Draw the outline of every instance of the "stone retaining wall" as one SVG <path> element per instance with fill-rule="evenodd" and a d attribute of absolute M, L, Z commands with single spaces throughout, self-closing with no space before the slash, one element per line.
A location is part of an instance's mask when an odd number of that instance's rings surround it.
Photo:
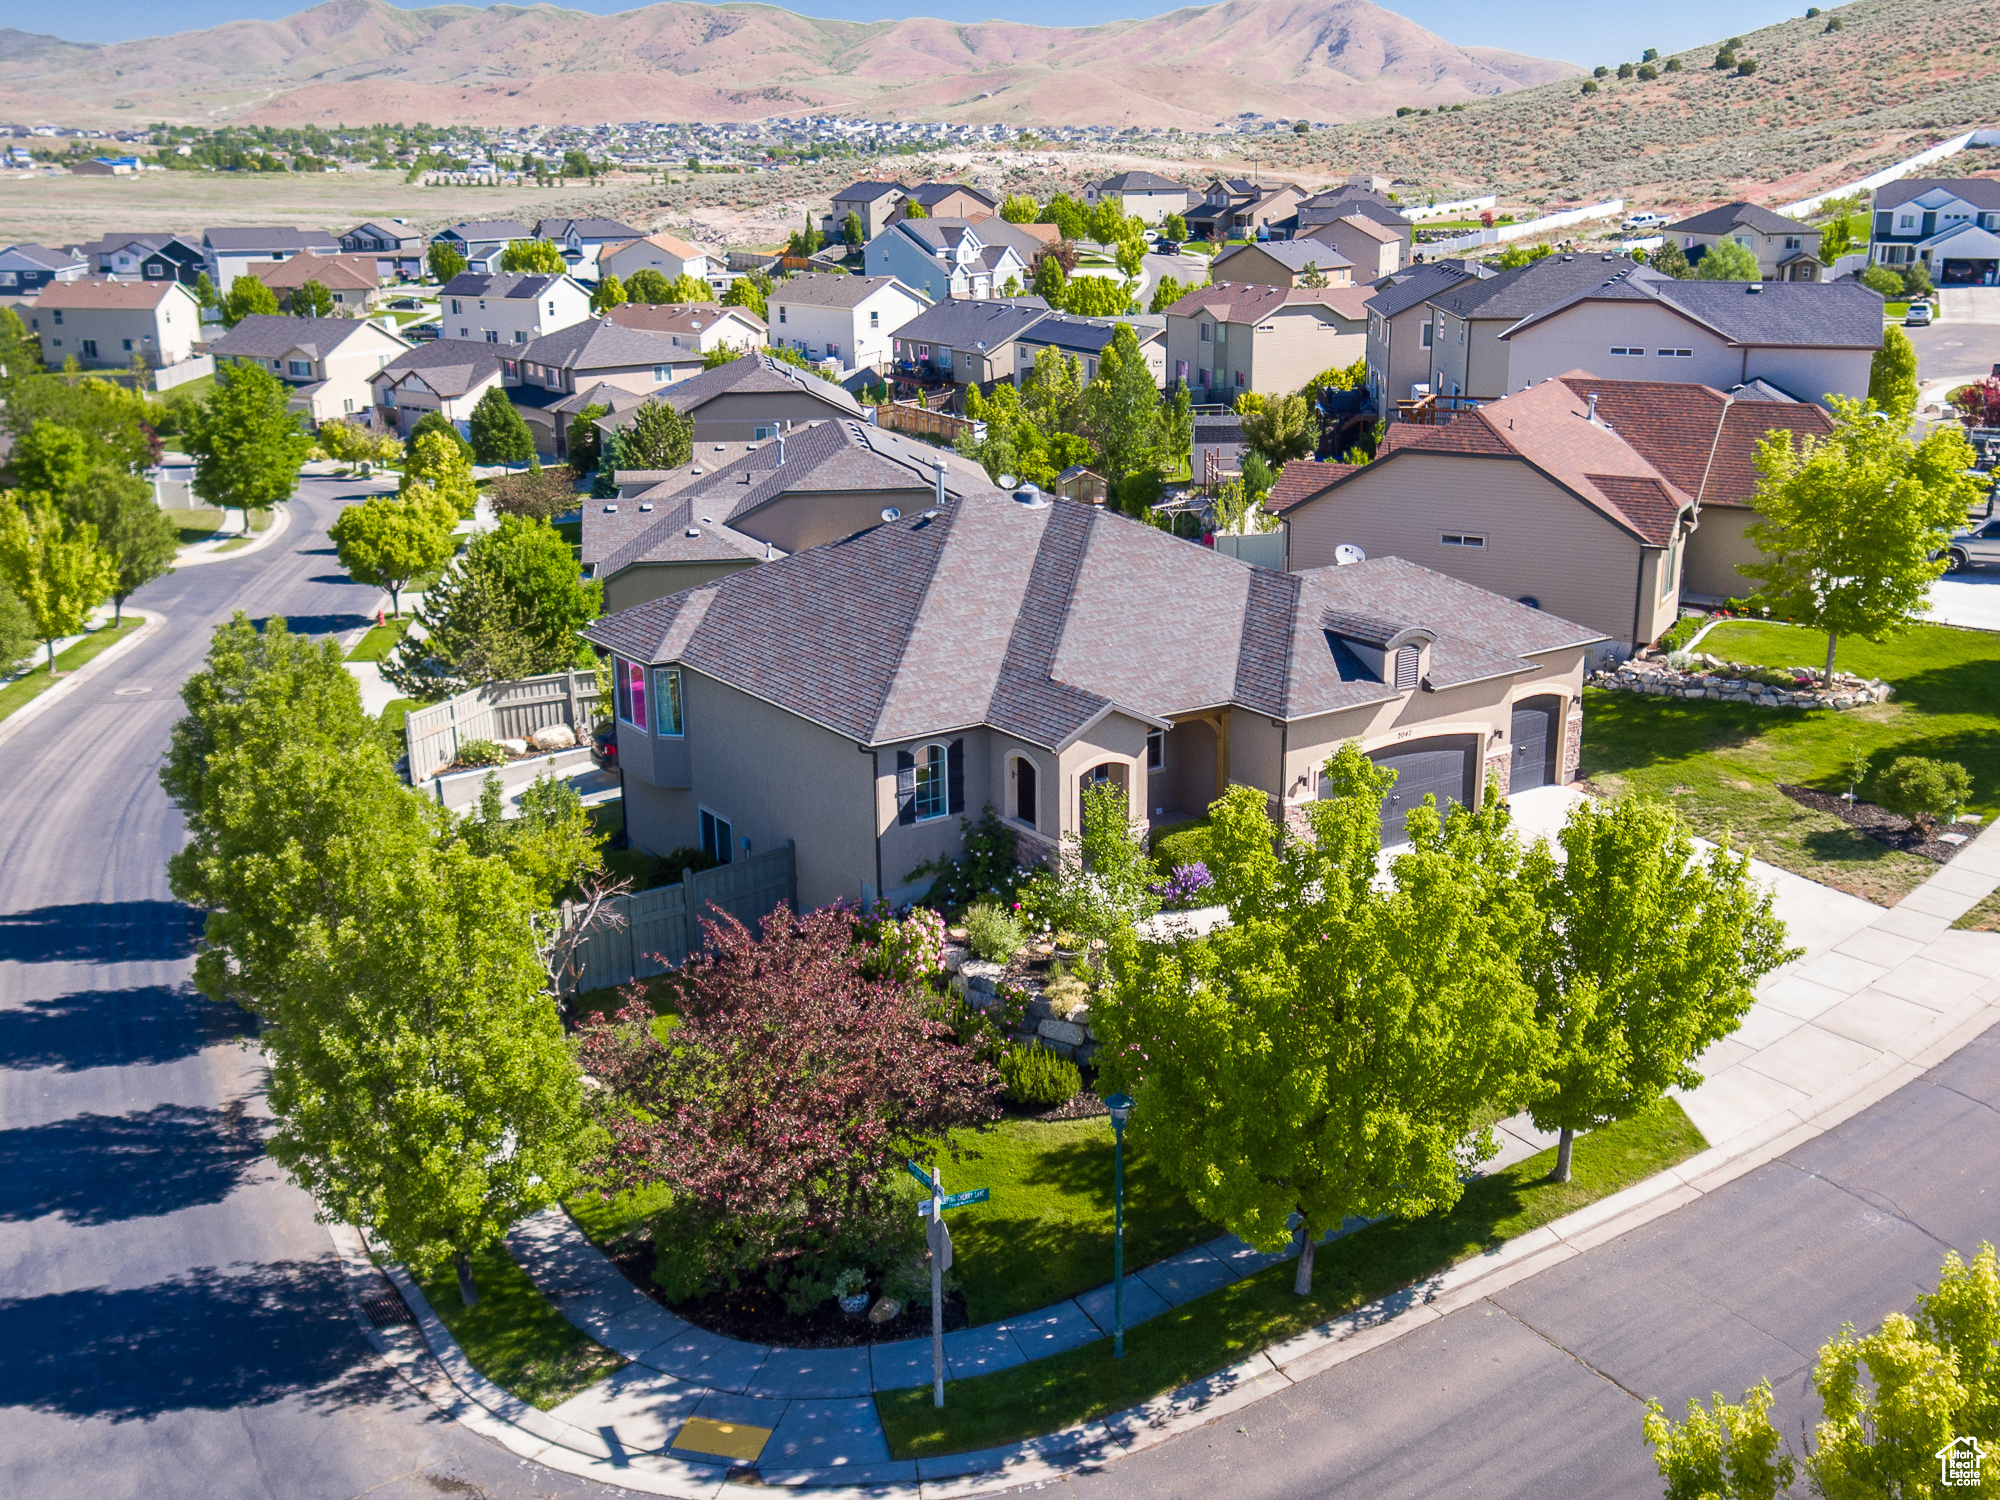
<path fill-rule="evenodd" d="M 1008 980 L 1029 995 L 1025 1016 L 1011 1039 L 1022 1044 L 1032 1042 L 1086 1065 L 1096 1053 L 1098 1040 L 1090 1025 L 1088 1005 L 1073 1010 L 1067 1018 L 1057 1016 L 1038 981 Z M 951 986 L 982 1012 L 996 1010 L 1001 1002 L 1000 990 L 1005 966 L 972 957 L 964 947 L 950 946 L 945 950 L 944 967 L 951 976 Z"/>
<path fill-rule="evenodd" d="M 1667 666 L 1663 659 L 1629 658 L 1614 671 L 1593 673 L 1586 681 L 1589 686 L 1651 695 L 1745 703 L 1771 707 L 1823 708 L 1845 710 L 1887 701 L 1894 689 L 1886 682 L 1836 672 L 1832 689 L 1816 685 L 1786 689 L 1751 680 L 1749 674 L 1763 668 L 1701 655 L 1698 666 L 1685 672 Z"/>

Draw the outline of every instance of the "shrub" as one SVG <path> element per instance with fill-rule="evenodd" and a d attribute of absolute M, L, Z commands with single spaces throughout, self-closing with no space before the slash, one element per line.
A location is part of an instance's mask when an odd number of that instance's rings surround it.
<path fill-rule="evenodd" d="M 1178 867 L 1200 865 L 1206 870 L 1213 856 L 1212 831 L 1208 819 L 1204 817 L 1198 821 L 1181 824 L 1154 836 L 1151 847 L 1155 863 L 1167 876 Z"/>
<path fill-rule="evenodd" d="M 1875 265 L 1864 269 L 1858 278 L 1862 284 L 1886 298 L 1900 296 L 1904 290 L 1903 278 L 1895 271 L 1885 266 Z"/>
<path fill-rule="evenodd" d="M 1665 72 L 1677 72 L 1682 70 L 1683 66 L 1681 60 L 1677 57 L 1667 59 L 1664 65 Z"/>
<path fill-rule="evenodd" d="M 1006 963 L 1022 947 L 1025 939 L 1020 920 L 1010 908 L 987 902 L 973 904 L 967 911 L 965 921 L 971 948 L 979 957 L 991 962 Z"/>
<path fill-rule="evenodd" d="M 1834 17 L 1829 19 L 1824 31 L 1827 33 L 1831 33 L 1839 31 L 1843 29 L 1844 24 L 1842 19 L 1838 17 Z"/>
<path fill-rule="evenodd" d="M 1600 91 L 1599 85 L 1595 80 L 1586 79 L 1581 86 L 1581 92 L 1586 95 L 1593 95 Z"/>
<path fill-rule="evenodd" d="M 1089 1005 L 1091 988 L 1084 979 L 1072 973 L 1060 972 L 1055 975 L 1045 987 L 1044 996 L 1053 1015 L 1065 1021 Z"/>
<path fill-rule="evenodd" d="M 1699 664 L 1697 654 L 1686 650 L 1674 650 L 1667 654 L 1666 661 L 1669 668 L 1676 671 L 1685 672 L 1694 670 Z"/>
<path fill-rule="evenodd" d="M 1698 614 L 1679 617 L 1671 628 L 1661 636 L 1657 644 L 1661 650 L 1670 653 L 1686 649 L 1693 638 L 1708 621 L 1705 615 Z"/>
<path fill-rule="evenodd" d="M 1747 77 L 1753 75 L 1758 70 L 1758 62 L 1754 59 L 1744 59 L 1735 67 L 1737 76 Z"/>
<path fill-rule="evenodd" d="M 1938 823 L 1955 821 L 1972 791 L 1971 777 L 1962 764 L 1906 755 L 1895 760 L 1885 772 L 1878 774 L 1875 801 L 1886 809 L 1905 815 L 1927 836 Z"/>
<path fill-rule="evenodd" d="M 502 515 L 520 515 L 531 519 L 550 520 L 577 508 L 583 499 L 575 490 L 575 473 L 566 464 L 532 469 L 498 478 L 486 491 L 494 513 Z"/>
<path fill-rule="evenodd" d="M 1640 65 L 1636 72 L 1637 78 L 1642 81 L 1651 81 L 1657 79 L 1659 75 L 1659 69 L 1650 63 Z"/>
<path fill-rule="evenodd" d="M 1913 261 L 1903 268 L 1902 275 L 1904 288 L 1911 298 L 1928 297 L 1934 290 L 1934 285 L 1927 265 L 1920 261 Z"/>
<path fill-rule="evenodd" d="M 480 739 L 466 742 L 459 749 L 457 760 L 459 764 L 470 767 L 504 765 L 510 758 L 509 753 L 496 742 Z"/>
<path fill-rule="evenodd" d="M 1017 863 L 1016 837 L 989 802 L 977 822 L 961 817 L 961 852 L 923 863 L 904 876 L 911 883 L 929 875 L 933 879 L 922 904 L 946 912 L 961 910 L 983 897 L 994 897 L 1011 906 L 1028 871 Z"/>
<path fill-rule="evenodd" d="M 657 861 L 669 874 L 669 882 L 678 882 L 682 871 L 696 872 L 714 868 L 718 862 L 716 858 L 698 846 L 680 846 L 659 857 Z"/>
<path fill-rule="evenodd" d="M 1000 1062 L 999 1068 L 1007 1099 L 1017 1105 L 1049 1107 L 1064 1103 L 1082 1090 L 1081 1072 L 1074 1062 L 1036 1044 L 1010 1048 Z"/>
<path fill-rule="evenodd" d="M 1150 888 L 1160 897 L 1162 909 L 1183 910 L 1201 905 L 1211 897 L 1215 882 L 1205 863 L 1198 861 L 1189 864 L 1177 865 L 1173 867 L 1167 880 Z"/>
<path fill-rule="evenodd" d="M 857 920 L 856 932 L 863 949 L 862 970 L 869 977 L 909 984 L 924 983 L 941 972 L 945 942 L 944 919 L 933 909 L 915 906 L 901 919 L 894 917 L 887 903 L 878 901 L 874 909 Z"/>

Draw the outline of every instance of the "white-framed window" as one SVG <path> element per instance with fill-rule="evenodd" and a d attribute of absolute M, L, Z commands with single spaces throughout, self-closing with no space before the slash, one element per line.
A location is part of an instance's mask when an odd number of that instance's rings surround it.
<path fill-rule="evenodd" d="M 547 312 L 550 317 L 556 315 L 557 309 L 555 301 L 551 301 L 547 303 Z"/>
<path fill-rule="evenodd" d="M 499 335 L 497 330 L 485 330 L 485 341 L 491 344 L 499 344 Z"/>
<path fill-rule="evenodd" d="M 880 325 L 879 320 L 879 310 L 871 310 L 869 314 L 869 327 L 872 329 L 879 329 Z"/>
<path fill-rule="evenodd" d="M 614 679 L 617 718 L 643 731 L 649 727 L 646 670 L 642 664 L 620 658 L 614 658 Z"/>
<path fill-rule="evenodd" d="M 1694 352 L 1691 348 L 1660 348 L 1656 352 L 1659 357 L 1668 357 L 1691 358 Z"/>
<path fill-rule="evenodd" d="M 931 744 L 923 747 L 916 755 L 915 774 L 915 817 L 918 822 L 944 817 L 948 808 L 948 753 L 945 745 Z"/>
<path fill-rule="evenodd" d="M 678 668 L 662 668 L 656 670 L 654 676 L 654 711 L 656 719 L 656 734 L 666 737 L 680 737 L 684 735 L 682 679 Z"/>
<path fill-rule="evenodd" d="M 829 358 L 838 358 L 840 355 L 840 345 L 836 342 L 829 342 L 826 346 L 826 351 Z"/>
<path fill-rule="evenodd" d="M 1899 230 L 1910 230 L 1915 228 L 1917 222 L 1915 214 L 1901 214 L 1899 221 Z"/>
<path fill-rule="evenodd" d="M 1643 356 L 1645 352 L 1644 348 L 1640 346 L 1611 346 L 1609 353 L 1614 356 Z"/>
<path fill-rule="evenodd" d="M 1801 237 L 1797 236 L 1787 236 L 1784 240 L 1784 248 L 1791 250 L 1796 250 L 1801 248 L 1802 242 Z"/>
<path fill-rule="evenodd" d="M 345 413 L 352 414 L 355 408 L 353 397 L 343 399 L 343 408 Z"/>
<path fill-rule="evenodd" d="M 295 378 L 310 378 L 312 368 L 309 361 L 293 360 L 287 360 L 287 373 Z"/>
<path fill-rule="evenodd" d="M 1420 326 L 1420 346 L 1425 349 L 1433 348 L 1434 325 L 1431 321 L 1425 321 Z"/>
<path fill-rule="evenodd" d="M 930 357 L 930 346 L 927 344 L 919 344 L 917 347 L 917 358 L 921 360 L 928 360 Z"/>
<path fill-rule="evenodd" d="M 53 315 L 53 322 L 55 326 L 62 326 L 64 314 L 61 308 L 52 309 Z"/>
<path fill-rule="evenodd" d="M 730 821 L 706 807 L 700 807 L 699 812 L 701 842 L 704 853 L 718 864 L 733 863 L 734 842 L 733 827 Z"/>
<path fill-rule="evenodd" d="M 781 304 L 778 309 L 778 320 L 780 324 L 785 324 L 789 321 L 787 315 L 788 309 Z"/>
<path fill-rule="evenodd" d="M 1146 764 L 1149 771 L 1157 771 L 1164 768 L 1164 748 L 1165 730 L 1155 729 L 1148 733 L 1146 743 Z"/>
<path fill-rule="evenodd" d="M 527 332 L 522 330 L 517 330 L 512 334 L 514 344 L 526 344 L 529 340 L 529 336 Z"/>
<path fill-rule="evenodd" d="M 753 440 L 758 441 L 768 440 L 775 436 L 776 429 L 772 426 L 758 426 L 753 429 Z"/>
<path fill-rule="evenodd" d="M 666 365 L 655 365 L 652 371 L 652 378 L 657 383 L 666 383 L 670 378 L 670 367 Z"/>
<path fill-rule="evenodd" d="M 462 313 L 462 307 L 460 299 L 450 299 L 450 310 L 452 314 L 457 315 Z"/>
<path fill-rule="evenodd" d="M 1441 544 L 1448 546 L 1465 547 L 1478 549 L 1485 547 L 1485 537 L 1479 534 L 1449 532 L 1441 534 Z"/>

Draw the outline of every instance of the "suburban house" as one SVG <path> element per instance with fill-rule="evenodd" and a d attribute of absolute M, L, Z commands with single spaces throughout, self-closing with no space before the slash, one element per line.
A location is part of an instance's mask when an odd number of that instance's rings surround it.
<path fill-rule="evenodd" d="M 1154 173 L 1141 171 L 1126 171 L 1086 185 L 1083 194 L 1084 203 L 1093 208 L 1102 200 L 1108 198 L 1116 202 L 1120 212 L 1128 217 L 1138 217 L 1149 225 L 1158 226 L 1168 215 L 1183 214 L 1189 205 L 1191 194 L 1184 184 Z"/>
<path fill-rule="evenodd" d="M 536 226 L 534 237 L 556 243 L 572 275 L 594 280 L 600 276 L 600 256 L 607 247 L 627 245 L 642 238 L 642 232 L 634 227 L 606 218 L 588 217 L 582 218 L 543 219 Z"/>
<path fill-rule="evenodd" d="M 829 419 L 859 419 L 865 415 L 861 406 L 841 385 L 760 353 L 754 353 L 667 386 L 654 397 L 640 397 L 599 419 L 596 425 L 605 435 L 631 424 L 631 412 L 646 399 L 663 400 L 691 418 L 697 443 L 761 443 L 799 426 Z"/>
<path fill-rule="evenodd" d="M 893 277 L 931 301 L 949 298 L 983 299 L 1004 294 L 1009 281 L 1024 290 L 1032 275 L 1027 259 L 1009 242 L 984 234 L 985 226 L 962 218 L 935 217 L 923 219 L 901 219 L 867 243 L 864 264 L 870 277 Z"/>
<path fill-rule="evenodd" d="M 316 281 L 328 291 L 336 307 L 355 315 L 363 315 L 381 295 L 377 256 L 369 254 L 343 254 L 328 256 L 306 253 L 282 262 L 253 265 L 250 272 L 278 297 L 281 307 L 289 307 L 290 296 L 309 281 Z"/>
<path fill-rule="evenodd" d="M 1281 241 L 1273 240 L 1226 249 L 1211 262 L 1211 277 L 1221 281 L 1263 284 L 1287 288 L 1313 285 L 1344 286 L 1353 285 L 1354 263 L 1331 246 L 1311 240 Z"/>
<path fill-rule="evenodd" d="M 249 274 L 252 265 L 259 262 L 281 261 L 301 253 L 335 254 L 340 250 L 339 241 L 325 231 L 303 230 L 289 226 L 240 228 L 215 228 L 204 231 L 201 246 L 211 281 L 219 294 L 226 294 L 237 278 Z"/>
<path fill-rule="evenodd" d="M 432 242 L 448 244 L 464 258 L 469 271 L 491 273 L 500 271 L 500 260 L 510 241 L 535 239 L 534 231 L 524 223 L 510 219 L 484 221 L 469 221 L 448 227 L 432 237 Z"/>
<path fill-rule="evenodd" d="M 899 387 L 930 391 L 948 388 L 947 406 L 962 411 L 964 387 L 975 384 L 988 394 L 996 382 L 1013 381 L 1021 363 L 1016 341 L 1051 315 L 1039 298 L 1024 301 L 947 299 L 923 311 L 895 332 L 893 372 Z"/>
<path fill-rule="evenodd" d="M 1439 424 L 1391 424 L 1374 461 L 1363 465 L 1287 463 L 1265 507 L 1284 522 L 1287 571 L 1306 572 L 1334 563 L 1341 545 L 1359 547 L 1369 558 L 1394 555 L 1580 623 L 1624 652 L 1657 640 L 1678 616 L 1683 551 L 1696 521 L 1696 498 L 1631 443 L 1602 415 L 1590 376 L 1545 382 Z"/>
<path fill-rule="evenodd" d="M 845 221 L 849 214 L 853 214 L 860 223 L 860 243 L 865 244 L 887 228 L 891 217 L 907 198 L 908 191 L 901 182 L 861 181 L 852 184 L 834 195 L 831 212 L 822 219 L 822 232 L 829 242 L 840 240 L 845 232 Z"/>
<path fill-rule="evenodd" d="M 1427 380 L 1433 396 L 1456 402 L 1465 399 L 1495 399 L 1527 383 L 1524 378 L 1509 378 L 1509 360 L 1514 348 L 1499 336 L 1524 319 L 1636 269 L 1636 263 L 1619 255 L 1581 256 L 1551 254 L 1520 267 L 1483 278 L 1460 281 L 1428 298 L 1429 317 L 1433 324 L 1431 369 Z M 1575 359 L 1561 369 L 1594 367 L 1596 359 Z"/>
<path fill-rule="evenodd" d="M 670 304 L 624 303 L 605 313 L 613 323 L 667 337 L 677 346 L 705 353 L 726 346 L 745 351 L 767 345 L 767 324 L 749 309 L 712 303 Z"/>
<path fill-rule="evenodd" d="M 547 274 L 465 271 L 455 277 L 439 291 L 441 336 L 508 344 L 522 344 L 591 318 L 590 295 L 572 278 Z"/>
<path fill-rule="evenodd" d="M 81 279 L 45 283 L 34 302 L 18 308 L 30 332 L 38 336 L 43 362 L 57 368 L 73 357 L 86 369 L 131 367 L 137 358 L 153 369 L 187 360 L 201 331 L 201 310 L 191 290 L 176 281 L 121 281 Z"/>
<path fill-rule="evenodd" d="M 1398 242 L 1395 264 L 1388 268 L 1393 271 L 1410 264 L 1414 231 L 1412 223 L 1382 190 L 1367 183 L 1352 182 L 1308 198 L 1300 205 L 1293 231 L 1295 237 L 1317 237 L 1344 250 L 1358 267 L 1368 264 L 1367 243 L 1387 243 L 1375 235 L 1354 239 L 1349 229 L 1322 234 L 1330 226 L 1354 219 L 1364 220 L 1395 235 Z"/>
<path fill-rule="evenodd" d="M 1429 299 L 1469 281 L 1497 274 L 1477 261 L 1444 260 L 1413 266 L 1374 293 L 1367 303 L 1369 318 L 1367 354 L 1370 389 L 1378 417 L 1387 418 L 1400 401 L 1413 400 L 1432 389 L 1435 313 Z"/>
<path fill-rule="evenodd" d="M 906 190 L 906 201 L 920 204 L 931 218 L 959 218 L 974 222 L 991 217 L 997 217 L 1000 204 L 997 198 L 976 188 L 956 183 L 923 182 Z"/>
<path fill-rule="evenodd" d="M 1292 575 L 1259 569 L 1092 505 L 977 487 L 957 500 L 888 518 L 832 546 L 815 547 L 602 617 L 583 633 L 611 658 L 628 833 L 635 848 L 658 852 L 693 844 L 732 861 L 792 842 L 799 903 L 908 901 L 926 889 L 917 868 L 960 847 L 960 821 L 991 805 L 1011 828 L 1022 860 L 1046 860 L 1079 825 L 1085 787 L 1119 787 L 1132 816 L 1162 827 L 1202 813 L 1231 783 L 1259 787 L 1288 822 L 1321 793 L 1323 763 L 1347 741 L 1399 775 L 1381 813 L 1385 842 L 1402 843 L 1406 813 L 1425 796 L 1476 804 L 1488 773 L 1515 789 L 1574 778 L 1580 744 L 1579 687 L 1597 632 L 1393 557 Z"/>
<path fill-rule="evenodd" d="M 1873 355 L 1882 343 L 1881 297 L 1856 282 L 1753 282 L 1678 280 L 1636 267 L 1529 314 L 1501 330 L 1492 342 L 1505 351 L 1507 390 L 1580 369 L 1621 379 L 1699 383 L 1726 390 L 1760 380 L 1792 398 L 1823 402 L 1830 392 L 1861 399 L 1867 392 Z"/>
<path fill-rule="evenodd" d="M 1893 181 L 1875 189 L 1869 262 L 1896 268 L 1919 262 L 1927 265 L 1935 285 L 1993 286 L 2000 282 L 2000 181 L 1975 176 L 1958 179 Z"/>
<path fill-rule="evenodd" d="M 888 365 L 893 334 L 928 305 L 928 300 L 891 275 L 858 276 L 815 272 L 792 276 L 775 284 L 766 300 L 767 341 L 774 346 L 793 349 L 811 359 L 836 361 L 843 373 Z"/>
<path fill-rule="evenodd" d="M 432 411 L 439 412 L 463 434 L 468 434 L 470 413 L 487 391 L 503 386 L 504 374 L 499 349 L 482 341 L 439 339 L 417 344 L 404 351 L 369 379 L 379 423 L 405 438 L 416 423 Z"/>
<path fill-rule="evenodd" d="M 1166 328 L 1163 316 L 1131 316 L 1115 319 L 1091 319 L 1052 313 L 1032 323 L 1015 338 L 1014 380 L 1017 385 L 1033 366 L 1036 357 L 1044 348 L 1052 348 L 1076 360 L 1080 378 L 1085 383 L 1095 379 L 1103 352 L 1111 344 L 1120 325 L 1131 325 L 1155 385 L 1166 385 Z"/>
<path fill-rule="evenodd" d="M 745 567 L 843 539 L 880 524 L 885 509 L 912 515 L 992 487 L 982 468 L 970 460 L 858 420 L 820 420 L 757 445 L 703 444 L 683 469 L 639 478 L 624 472 L 617 499 L 584 504 L 581 559 L 591 576 L 604 582 L 607 609 L 620 609 L 707 583 Z"/>
<path fill-rule="evenodd" d="M 1221 283 L 1192 290 L 1167 309 L 1167 360 L 1173 379 L 1193 387 L 1196 399 L 1230 399 L 1245 389 L 1265 394 L 1286 394 L 1299 390 L 1324 370 L 1353 364 L 1366 354 L 1368 287 L 1287 288 L 1254 283 Z"/>
<path fill-rule="evenodd" d="M 623 283 L 639 270 L 652 269 L 671 281 L 683 275 L 705 281 L 710 277 L 712 261 L 707 252 L 673 235 L 664 232 L 602 246 L 598 251 L 596 277 L 617 276 Z"/>
<path fill-rule="evenodd" d="M 1819 256 L 1820 230 L 1745 201 L 1717 207 L 1665 226 L 1661 231 L 1664 238 L 1679 245 L 1691 264 L 1698 266 L 1709 249 L 1729 241 L 1752 252 L 1765 281 L 1815 281 L 1823 278 L 1824 264 Z"/>
<path fill-rule="evenodd" d="M 1204 188 L 1200 202 L 1185 212 L 1190 234 L 1219 243 L 1234 238 L 1268 238 L 1276 227 L 1295 220 L 1300 206 L 1307 198 L 1303 190 L 1288 182 L 1266 187 L 1248 180 L 1215 178 Z"/>
<path fill-rule="evenodd" d="M 1372 283 L 1403 268 L 1407 261 L 1408 241 L 1407 234 L 1357 211 L 1301 229 L 1297 243 L 1323 245 L 1353 265 L 1358 279 Z"/>
<path fill-rule="evenodd" d="M 32 295 L 52 282 L 81 280 L 90 273 L 90 263 L 81 255 L 72 251 L 54 249 L 34 243 L 19 243 L 0 250 L 0 296 Z"/>
<path fill-rule="evenodd" d="M 508 393 L 534 436 L 538 453 L 559 454 L 567 441 L 558 433 L 568 425 L 558 414 L 543 410 L 551 398 L 585 392 L 595 394 L 608 387 L 644 396 L 703 372 L 701 352 L 678 346 L 667 336 L 614 323 L 608 318 L 592 318 L 521 345 L 502 348 L 504 379 L 517 389 Z"/>
<path fill-rule="evenodd" d="M 257 364 L 271 371 L 291 387 L 290 406 L 306 415 L 311 424 L 370 412 L 377 403 L 372 378 L 412 347 L 407 341 L 372 322 L 340 317 L 301 318 L 279 315 L 250 315 L 209 345 L 217 363 Z"/>
<path fill-rule="evenodd" d="M 200 244 L 171 233 L 108 234 L 91 243 L 70 247 L 87 260 L 93 272 L 120 279 L 176 280 L 193 288 L 210 267 Z"/>
<path fill-rule="evenodd" d="M 402 219 L 388 219 L 360 224 L 338 236 L 342 253 L 370 255 L 375 258 L 378 277 L 384 279 L 418 280 L 424 276 L 427 244 L 425 237 Z"/>

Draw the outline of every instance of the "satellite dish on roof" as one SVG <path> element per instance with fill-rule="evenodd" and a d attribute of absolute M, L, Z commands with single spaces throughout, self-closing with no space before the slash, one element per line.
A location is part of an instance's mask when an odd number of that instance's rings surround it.
<path fill-rule="evenodd" d="M 891 523 L 900 519 L 901 513 L 897 507 L 884 507 L 879 514 L 883 523 Z"/>
<path fill-rule="evenodd" d="M 1365 551 L 1357 545 L 1342 543 L 1335 548 L 1335 564 L 1341 566 L 1365 562 L 1367 558 Z"/>
<path fill-rule="evenodd" d="M 1005 490 L 1012 490 L 1016 484 L 1016 478 L 1010 474 L 1002 474 L 997 481 L 998 487 Z"/>

